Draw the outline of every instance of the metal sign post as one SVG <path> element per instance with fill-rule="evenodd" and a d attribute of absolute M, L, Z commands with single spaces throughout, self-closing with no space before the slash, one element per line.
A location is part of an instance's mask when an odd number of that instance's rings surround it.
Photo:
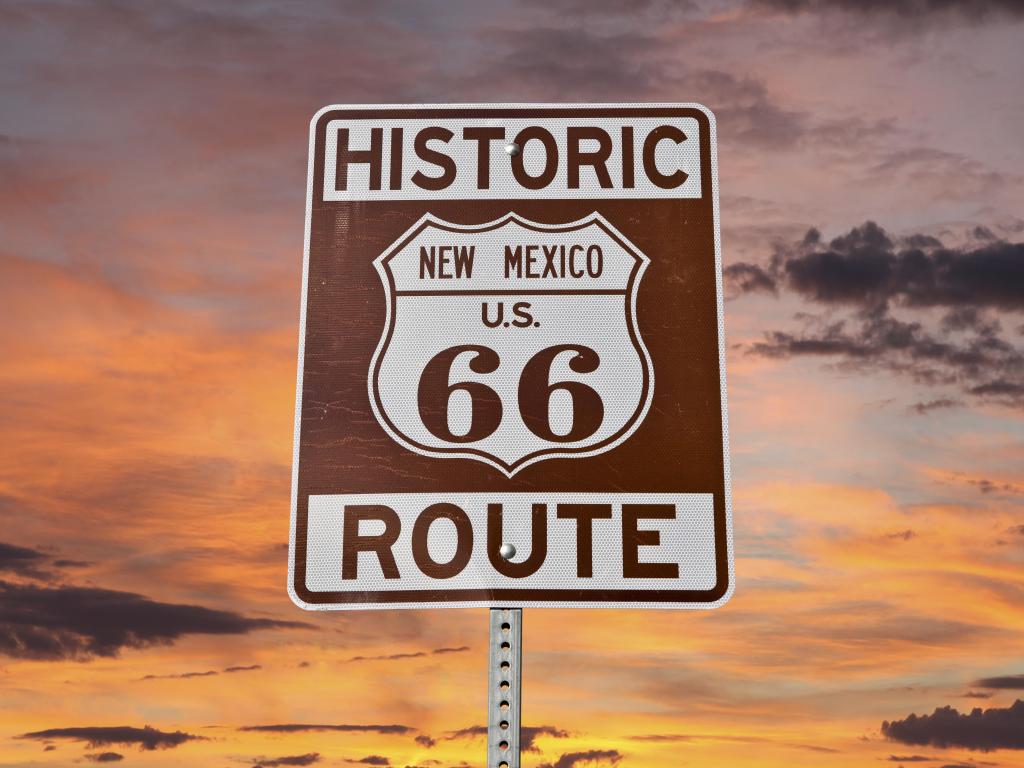
<path fill-rule="evenodd" d="M 488 656 L 488 703 L 487 768 L 520 768 L 520 737 L 522 662 L 522 608 L 492 608 L 489 612 L 490 633 Z"/>
<path fill-rule="evenodd" d="M 522 607 L 714 608 L 726 602 L 734 588 L 715 117 L 698 104 L 472 105 L 334 105 L 318 111 L 311 122 L 292 491 L 288 592 L 307 610 L 366 610 L 465 607 L 490 608 L 488 767 L 519 768 Z"/>

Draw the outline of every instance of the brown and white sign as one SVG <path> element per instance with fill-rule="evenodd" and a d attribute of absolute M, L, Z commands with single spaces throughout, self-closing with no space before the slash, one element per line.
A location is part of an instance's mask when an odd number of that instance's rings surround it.
<path fill-rule="evenodd" d="M 731 524 L 714 117 L 699 105 L 327 106 L 312 119 L 294 456 L 289 592 L 306 609 L 533 606 L 698 608 L 720 606 L 732 592 Z"/>

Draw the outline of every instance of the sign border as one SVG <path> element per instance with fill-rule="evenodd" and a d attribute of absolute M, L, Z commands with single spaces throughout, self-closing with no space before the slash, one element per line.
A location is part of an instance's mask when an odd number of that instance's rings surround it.
<path fill-rule="evenodd" d="M 705 610 L 720 607 L 730 600 L 735 590 L 733 542 L 731 469 L 729 443 L 724 311 L 722 268 L 716 120 L 711 110 L 696 102 L 658 103 L 523 103 L 411 104 L 332 104 L 319 109 L 310 120 L 300 314 L 292 468 L 287 589 L 291 600 L 301 609 L 315 611 L 453 608 L 489 608 L 514 602 L 519 607 L 564 608 L 615 608 Z M 630 113 L 621 116 L 634 117 L 636 111 L 687 110 L 699 112 L 708 121 L 710 178 L 702 178 L 702 189 L 710 183 L 714 237 L 723 459 L 724 541 L 716 540 L 717 584 L 710 590 L 642 590 L 646 600 L 629 600 L 630 590 L 533 590 L 529 589 L 415 590 L 374 593 L 378 602 L 341 601 L 313 602 L 306 599 L 295 582 L 299 452 L 300 445 L 310 247 L 316 161 L 316 139 L 323 117 L 332 112 L 409 111 L 409 118 L 420 117 L 422 112 L 439 110 L 450 112 L 466 111 L 525 112 L 540 118 L 539 111 L 564 113 L 573 110 L 600 110 Z M 434 601 L 430 598 L 457 592 L 467 599 Z M 612 600 L 586 599 L 584 594 L 616 593 Z M 530 599 L 522 594 L 542 593 L 548 598 Z M 558 601 L 551 592 L 565 592 L 564 602 Z M 725 574 L 721 567 L 721 548 L 725 550 Z M 302 584 L 301 591 L 312 597 L 316 596 Z M 704 598 L 700 600 L 678 600 L 687 596 Z M 354 598 L 366 594 L 353 591 Z"/>

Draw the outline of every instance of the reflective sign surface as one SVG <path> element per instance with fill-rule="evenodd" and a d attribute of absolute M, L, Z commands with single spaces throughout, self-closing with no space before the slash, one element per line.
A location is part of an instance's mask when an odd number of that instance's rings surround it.
<path fill-rule="evenodd" d="M 725 601 L 732 589 L 730 510 L 713 117 L 703 108 L 688 105 L 499 106 L 327 107 L 312 122 L 293 494 L 290 590 L 297 603 L 310 609 L 466 606 L 572 606 L 712 607 Z M 503 544 L 516 551 L 508 560 L 499 553 Z"/>

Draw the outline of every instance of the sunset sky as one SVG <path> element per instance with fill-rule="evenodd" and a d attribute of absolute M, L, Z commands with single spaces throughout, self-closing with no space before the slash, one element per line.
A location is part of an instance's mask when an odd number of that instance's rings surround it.
<path fill-rule="evenodd" d="M 705 103 L 717 116 L 724 263 L 737 586 L 733 600 L 716 612 L 528 610 L 525 617 L 524 766 L 531 768 L 1024 766 L 1024 528 L 1024 5 L 1018 0 L 554 0 L 417 2 L 0 1 L 0 768 L 107 763 L 137 766 L 483 766 L 487 622 L 486 610 L 306 613 L 293 606 L 285 590 L 308 122 L 319 107 L 334 103 L 657 101 Z"/>

